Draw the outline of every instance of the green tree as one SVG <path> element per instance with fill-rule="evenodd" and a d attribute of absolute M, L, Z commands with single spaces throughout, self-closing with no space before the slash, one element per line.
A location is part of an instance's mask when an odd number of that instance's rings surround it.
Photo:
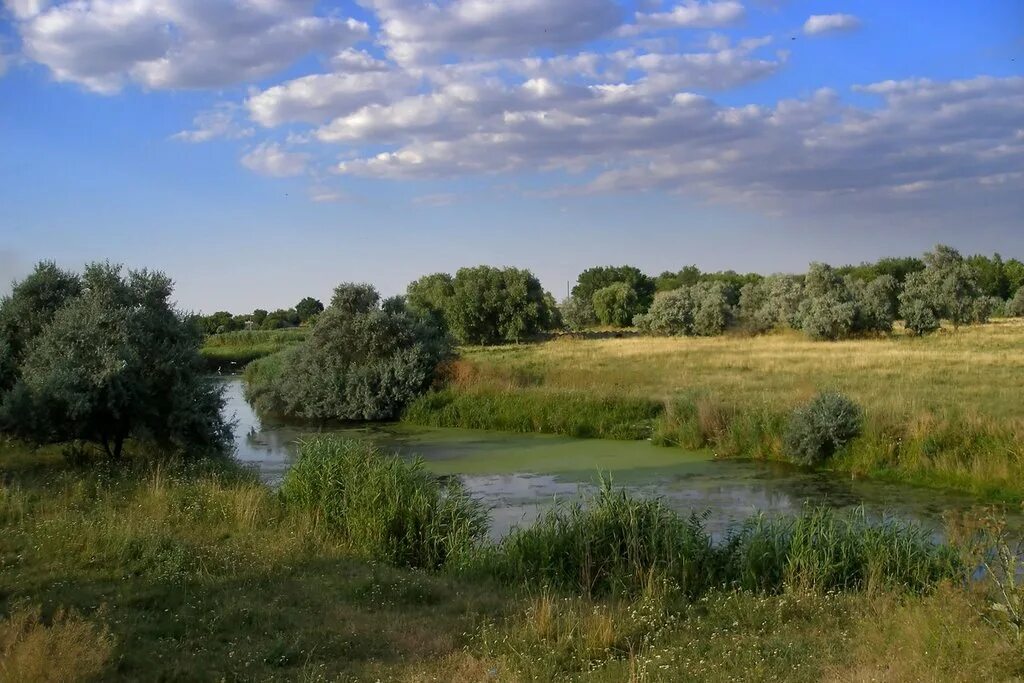
<path fill-rule="evenodd" d="M 133 438 L 190 455 L 228 449 L 231 433 L 221 414 L 223 403 L 220 389 L 207 377 L 198 349 L 201 340 L 195 326 L 171 305 L 172 283 L 164 274 L 142 270 L 122 275 L 120 267 L 104 263 L 88 265 L 83 273 L 81 294 L 66 299 L 52 315 L 52 320 L 28 343 L 20 369 L 20 378 L 0 408 L 0 424 L 7 431 L 41 444 L 78 440 L 98 443 L 111 458 L 121 459 L 125 440 Z"/>
<path fill-rule="evenodd" d="M 635 316 L 643 312 L 635 290 L 627 282 L 616 282 L 598 290 L 593 295 L 592 302 L 596 317 L 601 324 L 619 327 L 625 327 L 630 325 Z"/>
<path fill-rule="evenodd" d="M 599 290 L 615 283 L 624 283 L 633 290 L 640 312 L 645 312 L 652 302 L 656 287 L 654 280 L 633 266 L 607 266 L 589 268 L 579 275 L 577 283 L 572 290 L 572 295 L 586 301 L 593 301 L 594 294 Z"/>
<path fill-rule="evenodd" d="M 977 285 L 980 294 L 1001 299 L 1007 299 L 1010 295 L 1010 284 L 1001 255 L 997 253 L 991 258 L 981 255 L 973 255 L 965 260 L 975 272 Z"/>
<path fill-rule="evenodd" d="M 1007 315 L 1014 317 L 1024 317 L 1024 286 L 1016 291 L 1016 293 L 1012 299 L 1007 303 L 1006 308 Z"/>
<path fill-rule="evenodd" d="M 690 287 L 680 287 L 670 291 L 657 292 L 647 313 L 635 315 L 634 324 L 640 331 L 650 334 L 673 336 L 688 335 L 692 333 L 693 327 L 694 304 Z"/>
<path fill-rule="evenodd" d="M 268 315 L 268 311 L 264 309 L 255 309 L 250 317 L 252 321 L 255 326 L 260 327 Z"/>
<path fill-rule="evenodd" d="M 754 333 L 762 333 L 784 325 L 796 328 L 800 327 L 799 308 L 804 296 L 803 277 L 777 274 L 769 276 L 757 282 L 746 283 L 741 289 L 738 304 L 738 316 L 740 324 L 747 330 Z"/>
<path fill-rule="evenodd" d="M 597 319 L 592 302 L 583 300 L 574 296 L 570 296 L 560 305 L 561 317 L 565 326 L 570 330 L 575 331 L 582 331 L 597 324 Z"/>
<path fill-rule="evenodd" d="M 691 265 L 685 267 L 676 273 L 670 271 L 666 271 L 660 274 L 655 280 L 655 287 L 657 292 L 670 291 L 677 290 L 681 287 L 688 287 L 696 284 L 701 280 L 702 272 L 696 265 Z"/>
<path fill-rule="evenodd" d="M 280 415 L 315 420 L 380 420 L 396 418 L 407 403 L 427 390 L 433 380 L 438 363 L 451 352 L 446 335 L 426 317 L 398 307 L 398 302 L 390 300 L 387 311 L 380 306 L 377 291 L 367 285 L 345 284 L 337 288 L 331 305 L 321 314 L 306 341 L 253 364 L 246 370 L 247 396 L 261 414 Z"/>
<path fill-rule="evenodd" d="M 852 330 L 856 332 L 891 332 L 897 315 L 898 299 L 900 288 L 895 278 L 890 275 L 881 275 L 867 283 L 848 277 L 846 283 L 848 290 L 853 294 L 856 306 Z"/>
<path fill-rule="evenodd" d="M 436 273 L 422 277 L 408 285 L 406 293 L 406 301 L 410 309 L 427 315 L 437 324 L 447 327 L 446 310 L 450 305 L 454 295 L 453 277 L 445 273 Z"/>
<path fill-rule="evenodd" d="M 837 340 L 847 337 L 853 329 L 857 309 L 855 300 L 845 281 L 831 266 L 821 263 L 812 263 L 805 278 L 804 292 L 805 297 L 800 306 L 799 315 L 802 329 L 810 338 L 818 340 Z"/>
<path fill-rule="evenodd" d="M 977 272 L 954 248 L 944 245 L 937 245 L 933 251 L 926 253 L 924 257 L 925 269 L 908 277 L 900 301 L 900 313 L 906 321 L 909 315 L 921 324 L 908 325 L 908 329 L 927 331 L 932 316 L 935 320 L 948 319 L 956 327 L 971 321 L 976 313 L 975 301 L 980 294 L 977 284 Z"/>
<path fill-rule="evenodd" d="M 735 285 L 726 281 L 718 280 L 712 280 L 699 283 L 691 288 L 691 296 L 693 303 L 693 316 L 692 333 L 699 336 L 715 336 L 720 334 L 732 324 L 735 317 L 733 307 L 730 301 L 731 293 L 735 291 Z"/>
<path fill-rule="evenodd" d="M 473 344 L 492 344 L 506 342 L 516 342 L 551 328 L 554 322 L 553 313 L 549 308 L 551 301 L 536 278 L 528 270 L 480 266 L 460 269 L 452 281 L 452 295 L 443 312 L 452 335 L 462 343 Z"/>
<path fill-rule="evenodd" d="M 305 297 L 293 307 L 297 314 L 300 324 L 304 324 L 313 319 L 324 310 L 324 305 L 318 300 L 312 297 Z"/>
<path fill-rule="evenodd" d="M 53 318 L 56 312 L 70 299 L 80 294 L 82 285 L 80 277 L 74 273 L 60 269 L 54 262 L 44 261 L 37 264 L 32 273 L 14 285 L 10 295 L 0 299 L 0 396 L 15 383 L 18 373 L 18 368 L 29 344 Z"/>
<path fill-rule="evenodd" d="M 1007 281 L 1008 298 L 1012 298 L 1024 285 L 1024 263 L 1016 259 L 1009 259 L 1004 264 L 1004 271 Z"/>

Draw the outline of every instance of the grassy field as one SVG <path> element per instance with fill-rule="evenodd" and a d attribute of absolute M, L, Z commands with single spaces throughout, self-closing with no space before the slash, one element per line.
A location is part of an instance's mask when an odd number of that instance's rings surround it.
<path fill-rule="evenodd" d="M 239 370 L 252 361 L 270 355 L 287 347 L 305 340 L 308 330 L 304 328 L 286 328 L 272 331 L 256 330 L 247 330 L 211 335 L 206 338 L 201 349 L 201 354 L 211 370 L 229 372 Z"/>
<path fill-rule="evenodd" d="M 518 586 L 445 572 L 398 569 L 363 559 L 314 512 L 297 508 L 228 463 L 182 465 L 135 462 L 121 469 L 72 469 L 53 451 L 30 452 L 12 443 L 0 443 L 0 681 L 180 680 L 548 681 L 552 680 L 633 681 L 1007 680 L 1024 673 L 1024 656 L 1009 631 L 982 619 L 983 602 L 965 590 L 943 585 L 923 593 L 884 589 L 834 592 L 790 587 L 778 592 L 715 589 L 694 600 L 652 584 L 638 595 L 592 598 L 531 584 Z"/>
<path fill-rule="evenodd" d="M 1024 320 L 999 320 L 986 325 L 944 330 L 925 339 L 900 336 L 829 343 L 813 342 L 794 332 L 755 337 L 585 339 L 568 336 L 537 344 L 463 349 L 461 359 L 447 369 L 446 388 L 412 405 L 405 419 L 422 424 L 536 431 L 617 438 L 650 436 L 660 443 L 712 449 L 724 456 L 782 458 L 781 437 L 789 411 L 821 390 L 836 389 L 851 395 L 866 411 L 865 433 L 832 466 L 855 473 L 972 491 L 995 498 L 1024 499 Z M 635 406 L 644 405 L 657 416 L 646 421 Z"/>

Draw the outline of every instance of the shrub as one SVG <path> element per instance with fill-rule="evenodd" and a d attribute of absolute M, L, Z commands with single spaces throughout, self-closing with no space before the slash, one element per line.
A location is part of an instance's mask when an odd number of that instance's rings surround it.
<path fill-rule="evenodd" d="M 882 275 L 867 283 L 849 278 L 845 279 L 847 286 L 853 294 L 856 304 L 856 310 L 853 325 L 853 332 L 891 332 L 896 318 L 899 285 L 895 278 L 890 275 Z"/>
<path fill-rule="evenodd" d="M 657 293 L 651 306 L 646 314 L 638 314 L 634 319 L 634 324 L 640 331 L 651 334 L 666 335 L 687 335 L 691 333 L 693 325 L 693 301 L 688 287 L 681 287 L 674 290 Z"/>
<path fill-rule="evenodd" d="M 843 394 L 832 392 L 822 392 L 807 404 L 794 410 L 787 426 L 784 441 L 786 453 L 791 459 L 802 464 L 813 465 L 828 459 L 851 440 L 860 434 L 863 417 L 862 411 L 858 405 Z"/>
<path fill-rule="evenodd" d="M 1024 287 L 1020 287 L 1016 292 L 1012 299 L 1007 303 L 1006 311 L 1009 316 L 1016 317 L 1024 317 Z"/>
<path fill-rule="evenodd" d="M 733 323 L 734 313 L 729 301 L 729 288 L 725 283 L 718 281 L 709 281 L 697 284 L 691 290 L 691 296 L 693 303 L 693 315 L 692 334 L 700 336 L 715 336 L 720 334 Z"/>
<path fill-rule="evenodd" d="M 956 326 L 970 322 L 977 316 L 976 301 L 980 295 L 976 271 L 956 250 L 944 245 L 939 245 L 924 256 L 925 269 L 908 276 L 900 299 L 900 314 L 906 322 L 908 329 L 918 334 L 924 334 L 938 329 L 938 322 L 945 317 Z"/>
<path fill-rule="evenodd" d="M 788 325 L 795 328 L 799 327 L 799 308 L 803 298 L 803 285 L 800 277 L 785 275 L 772 275 L 758 282 L 748 283 L 741 288 L 738 309 L 738 317 L 743 328 L 754 333 L 762 333 L 782 325 Z"/>
<path fill-rule="evenodd" d="M 838 275 L 832 267 L 821 263 L 812 263 L 805 280 L 805 298 L 800 306 L 799 315 L 802 329 L 811 338 L 817 340 L 837 340 L 846 337 L 853 329 L 857 309 L 853 296 L 844 280 Z"/>
<path fill-rule="evenodd" d="M 580 331 L 589 328 L 597 323 L 597 318 L 591 301 L 574 296 L 570 296 L 560 305 L 561 317 L 566 328 L 572 331 Z"/>
<path fill-rule="evenodd" d="M 425 469 L 421 460 L 406 461 L 396 456 L 384 455 L 368 442 L 348 439 L 320 438 L 300 444 L 298 461 L 287 474 L 281 488 L 281 495 L 287 505 L 310 512 L 333 533 L 338 535 L 357 555 L 397 566 L 436 569 L 458 559 L 462 559 L 484 539 L 488 522 L 485 508 L 467 494 L 457 479 L 450 479 L 443 483 Z"/>
<path fill-rule="evenodd" d="M 130 438 L 153 443 L 166 450 L 176 450 L 190 455 L 227 449 L 230 445 L 230 431 L 221 413 L 223 402 L 221 391 L 206 375 L 199 349 L 200 336 L 193 322 L 176 311 L 170 301 L 171 281 L 161 273 L 142 271 L 121 272 L 121 267 L 104 263 L 87 265 L 81 279 L 81 293 L 68 299 L 52 315 L 50 322 L 28 343 L 19 370 L 20 380 L 0 406 L 0 427 L 39 444 L 81 440 L 100 445 L 110 458 L 121 458 L 124 442 Z"/>
<path fill-rule="evenodd" d="M 106 627 L 90 622 L 73 612 L 60 611 L 44 622 L 40 608 L 18 606 L 0 624 L 0 681 L 71 682 L 96 680 L 113 672 L 107 670 L 114 659 L 117 642 Z"/>
<path fill-rule="evenodd" d="M 427 389 L 433 380 L 438 363 L 451 352 L 447 338 L 427 318 L 402 310 L 381 310 L 376 290 L 366 285 L 342 285 L 337 288 L 332 305 L 320 315 L 305 342 L 250 365 L 246 371 L 246 394 L 258 412 L 316 420 L 378 420 L 396 418 L 404 406 Z"/>
<path fill-rule="evenodd" d="M 917 286 L 915 282 L 916 273 L 908 277 L 907 288 L 900 298 L 900 314 L 903 318 L 906 329 L 916 335 L 924 335 L 936 331 L 940 326 L 939 318 L 934 308 L 924 299 L 914 295 Z"/>

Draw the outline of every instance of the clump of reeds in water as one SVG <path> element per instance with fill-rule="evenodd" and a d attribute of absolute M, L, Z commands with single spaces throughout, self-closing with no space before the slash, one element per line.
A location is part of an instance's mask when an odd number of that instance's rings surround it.
<path fill-rule="evenodd" d="M 487 532 L 487 514 L 481 504 L 470 497 L 455 478 L 442 482 L 427 471 L 419 459 L 408 461 L 396 456 L 383 454 L 369 442 L 347 439 L 320 438 L 300 444 L 300 457 L 283 482 L 281 494 L 288 505 L 312 512 L 320 523 L 339 536 L 356 555 L 398 566 L 425 568 L 439 568 L 457 557 L 464 557 L 481 542 Z"/>

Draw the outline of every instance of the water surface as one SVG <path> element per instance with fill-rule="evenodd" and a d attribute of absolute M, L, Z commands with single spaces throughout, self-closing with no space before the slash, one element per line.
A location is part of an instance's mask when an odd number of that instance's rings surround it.
<path fill-rule="evenodd" d="M 264 480 L 276 486 L 294 460 L 297 441 L 325 431 L 374 440 L 383 447 L 407 456 L 419 455 L 438 474 L 459 476 L 470 492 L 491 508 L 492 536 L 500 536 L 514 525 L 530 521 L 557 499 L 566 500 L 596 487 L 601 473 L 637 495 L 662 497 L 669 506 L 683 513 L 708 514 L 707 526 L 716 535 L 724 531 L 731 523 L 760 511 L 770 514 L 798 512 L 806 503 L 823 504 L 843 510 L 863 505 L 869 514 L 915 520 L 937 531 L 947 510 L 963 510 L 977 504 L 971 496 L 882 482 L 858 480 L 833 473 L 814 472 L 782 464 L 743 460 L 715 460 L 710 452 L 658 447 L 644 441 L 616 441 L 458 429 L 421 428 L 395 424 L 358 429 L 317 430 L 259 420 L 243 397 L 241 378 L 228 378 L 226 382 L 228 414 L 236 420 L 237 458 L 257 469 Z"/>

